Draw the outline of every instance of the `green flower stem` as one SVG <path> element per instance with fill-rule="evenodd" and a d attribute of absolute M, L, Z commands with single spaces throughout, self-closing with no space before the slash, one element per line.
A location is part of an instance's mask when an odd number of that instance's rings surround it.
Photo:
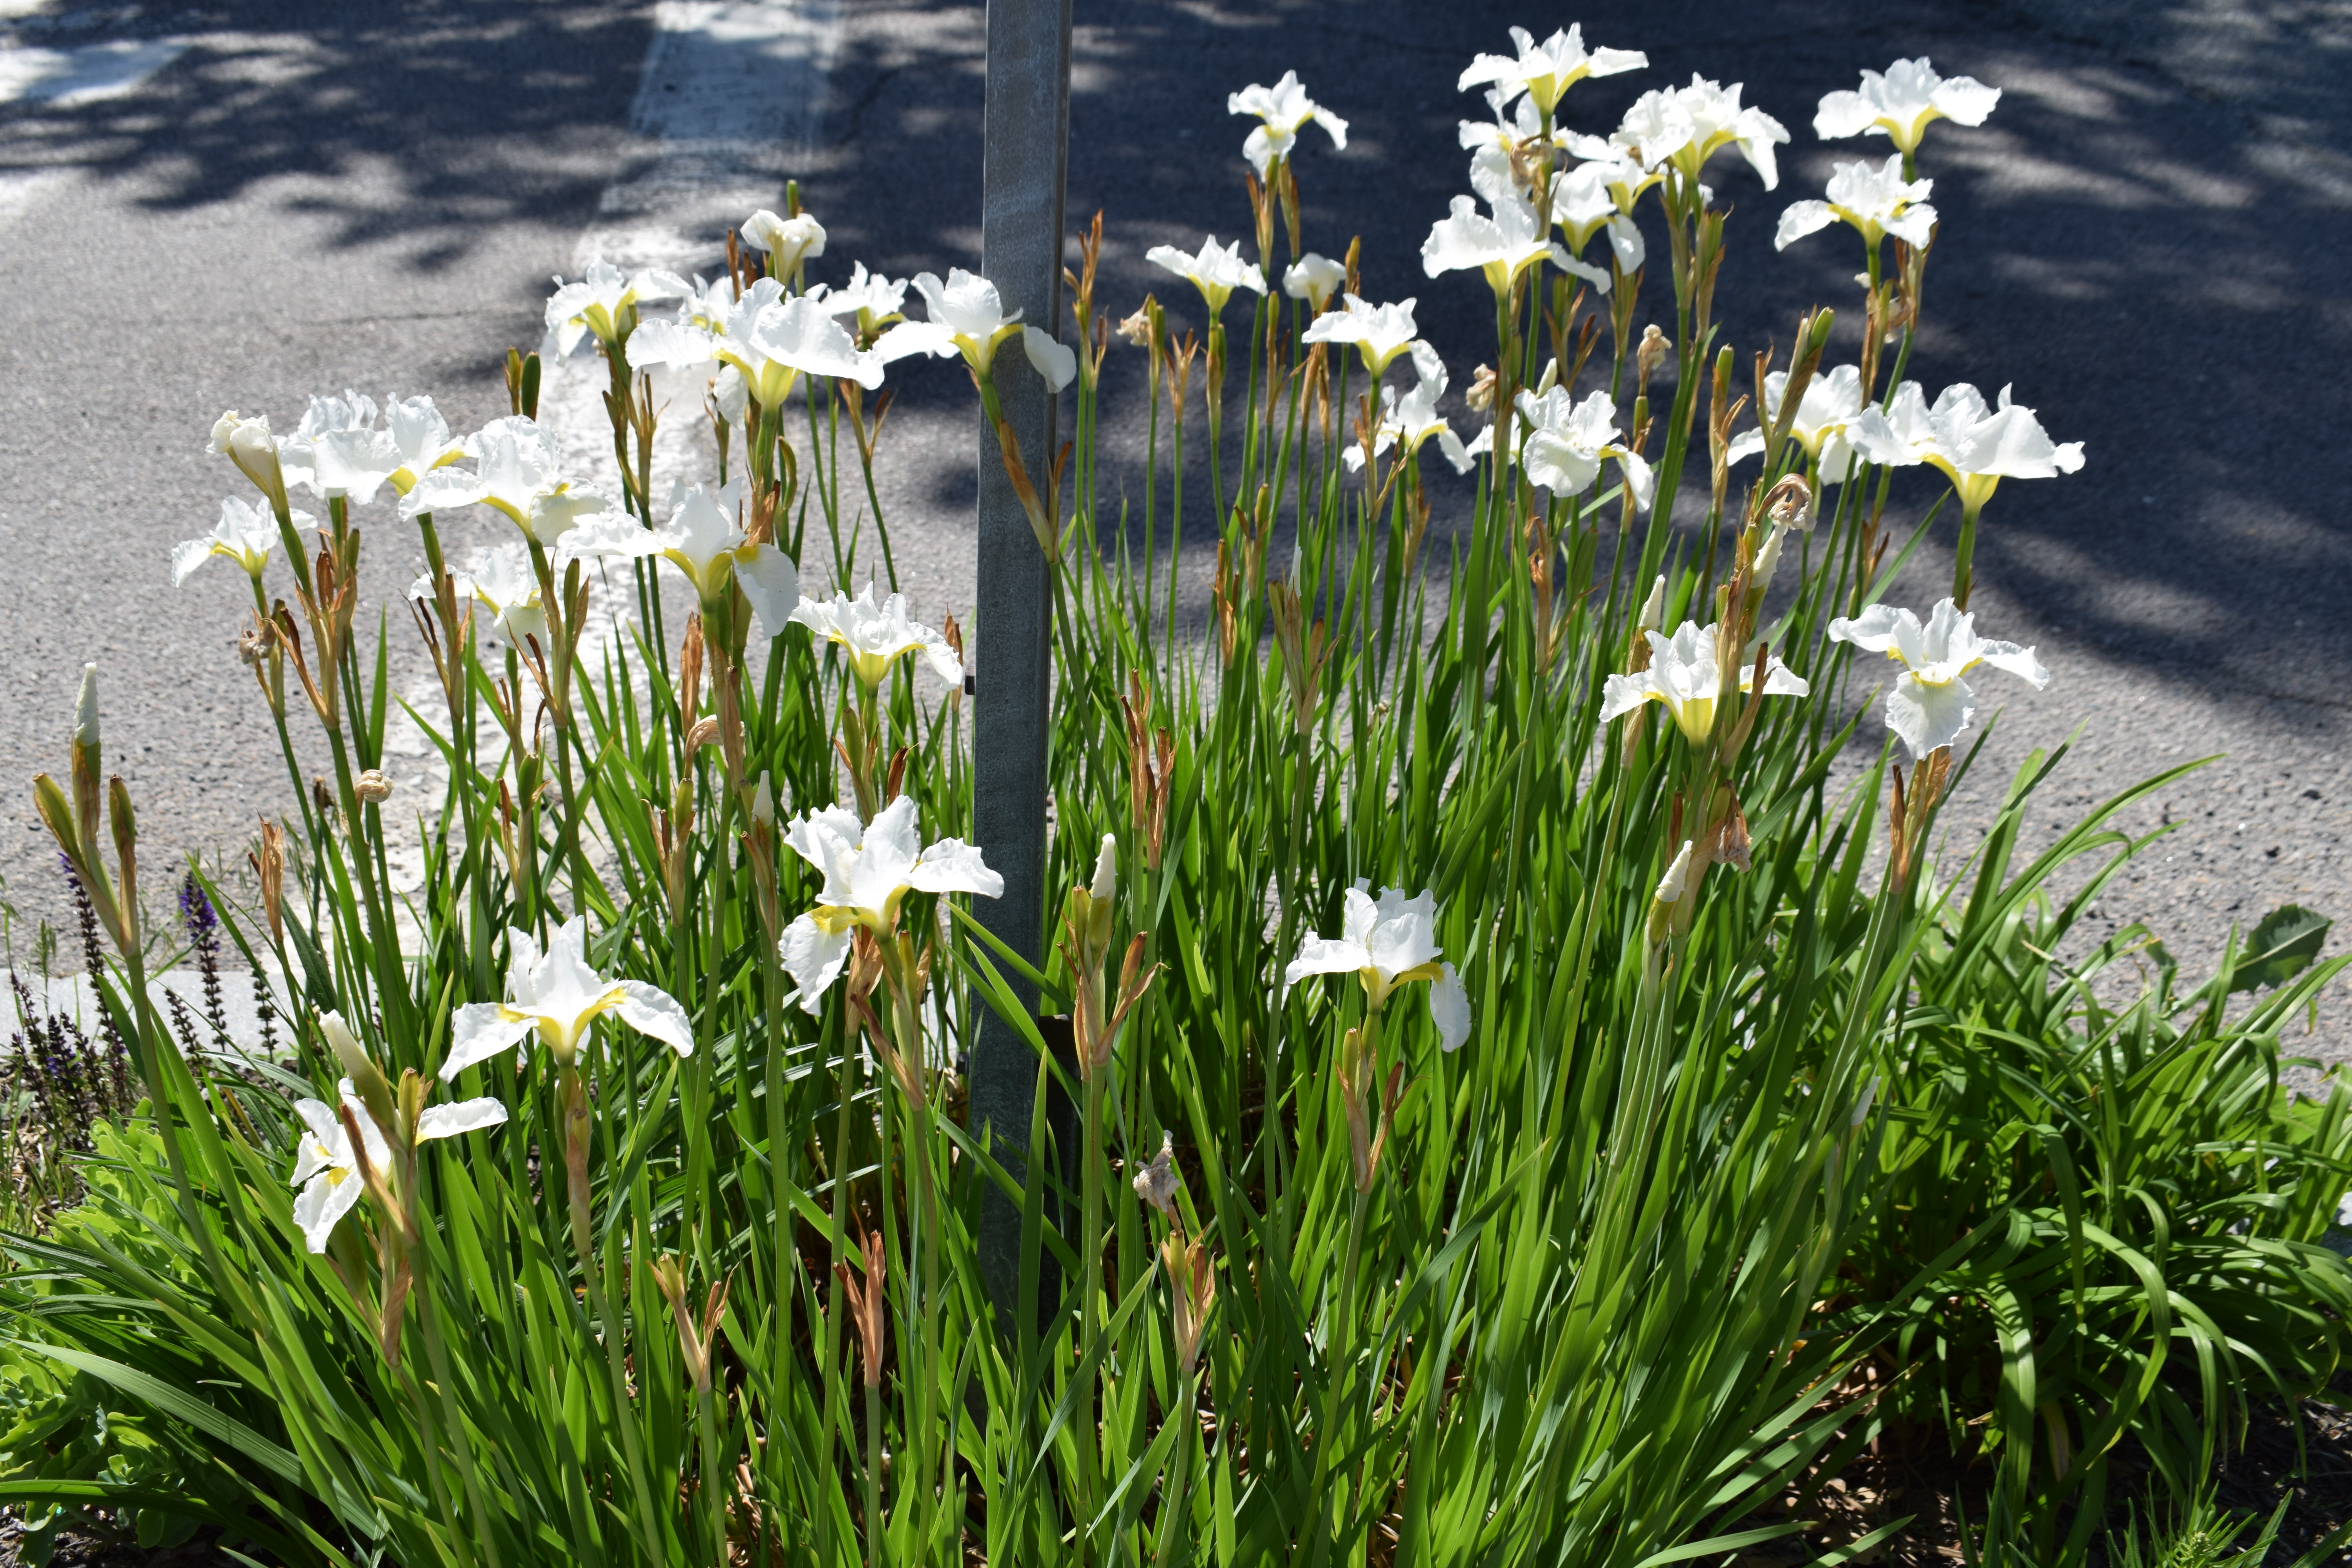
<path fill-rule="evenodd" d="M 1199 1442 L 1197 1414 L 1197 1374 L 1179 1373 L 1181 1383 L 1177 1409 L 1170 1419 L 1177 1434 L 1160 1496 L 1154 1558 L 1157 1568 L 1171 1568 L 1180 1561 L 1188 1534 L 1190 1462 L 1193 1447 Z"/>
<path fill-rule="evenodd" d="M 865 1463 L 861 1479 L 865 1525 L 865 1559 L 867 1568 L 884 1568 L 889 1561 L 880 1502 L 880 1471 L 883 1421 L 878 1370 L 869 1370 L 865 1373 L 864 1404 L 866 1421 Z M 869 1280 L 868 1289 L 877 1289 L 878 1285 Z"/>
<path fill-rule="evenodd" d="M 769 1329 L 773 1359 L 770 1372 L 771 1430 L 787 1421 L 793 1404 L 792 1389 L 802 1366 L 795 1342 L 793 1314 L 804 1277 L 797 1247 L 794 1215 L 781 1188 L 789 1138 L 784 1079 L 782 1011 L 785 1005 L 773 934 L 763 944 L 767 1049 L 763 1065 L 770 1178 L 766 1194 L 772 1230 L 773 1264 L 771 1276 L 775 1318 Z M 816 1514 L 822 1563 L 830 1515 L 819 1508 Z"/>
<path fill-rule="evenodd" d="M 711 1562 L 723 1563 L 728 1560 L 727 1500 L 731 1479 L 723 1458 L 717 1420 L 718 1394 L 706 1375 L 696 1389 L 698 1425 L 701 1453 L 701 1491 L 708 1507 Z"/>
<path fill-rule="evenodd" d="M 410 1269 L 411 1293 L 418 1297 L 421 1315 L 432 1288 L 428 1266 L 422 1257 L 415 1212 L 416 1164 L 413 1149 L 395 1152 L 396 1171 L 392 1175 L 404 1213 L 383 1216 L 380 1274 L 387 1286 L 381 1308 L 385 1319 L 379 1338 L 387 1353 L 396 1354 L 401 1341 L 405 1302 L 395 1300 L 389 1286 L 398 1269 Z M 428 1488 L 439 1510 L 461 1568 L 472 1568 L 473 1542 L 461 1522 L 448 1491 L 433 1402 L 413 1375 L 411 1363 L 403 1361 L 394 1369 L 415 1413 L 426 1468 Z M 480 1518 L 478 1489 L 473 1485 L 470 1448 L 465 1442 L 462 1423 L 452 1420 L 453 1447 L 464 1457 L 469 1499 L 476 1517 Z M 452 1392 L 446 1371 L 437 1364 L 435 1372 L 445 1399 Z M 495 1554 L 485 1534 L 483 1544 Z"/>
<path fill-rule="evenodd" d="M 844 726 L 848 731 L 851 781 L 858 812 L 862 821 L 870 824 L 883 808 L 881 768 L 887 765 L 881 756 L 877 689 L 851 677 L 857 694 L 856 710 L 846 716 L 855 721 Z"/>
<path fill-rule="evenodd" d="M 817 1468 L 821 1474 L 833 1468 L 835 1435 L 846 1436 L 841 1340 L 845 1305 L 845 1285 L 838 1272 L 847 1250 L 851 1128 L 856 1064 L 855 1025 L 845 1020 L 836 1075 L 836 1119 L 834 1137 L 824 1152 L 831 1185 L 830 1220 L 833 1256 L 824 1326 L 824 1348 L 821 1368 L 824 1380 L 824 1396 Z M 820 1561 L 832 1562 L 831 1510 L 821 1507 L 816 1510 Z"/>
<path fill-rule="evenodd" d="M 574 723 L 569 699 L 574 653 L 584 627 L 572 622 L 569 591 L 582 569 L 577 560 L 569 563 L 562 584 L 556 583 L 546 547 L 534 538 L 530 542 L 530 552 L 550 630 L 550 647 L 542 650 L 549 677 L 548 706 L 556 724 L 559 776 L 565 816 L 572 816 L 576 801 L 575 754 L 582 743 Z M 563 859 L 567 838 L 572 866 L 572 913 L 584 910 L 591 876 L 576 824 L 568 834 L 559 834 L 557 859 Z M 516 692 L 519 726 L 528 731 L 527 708 L 519 686 Z"/>
<path fill-rule="evenodd" d="M 410 1366 L 404 1363 L 393 1369 L 394 1377 L 412 1411 L 418 1428 L 418 1445 L 425 1461 L 427 1489 L 460 1568 L 471 1568 L 473 1558 L 468 1534 L 450 1497 L 445 1475 L 441 1445 L 433 1414 L 433 1403 L 418 1384 Z M 397 1333 L 397 1327 L 385 1330 L 387 1336 Z M 388 1311 L 393 1304 L 386 1300 L 384 1307 Z"/>
<path fill-rule="evenodd" d="M 633 395 L 630 367 L 626 355 L 625 336 L 599 340 L 607 363 L 609 389 L 604 403 L 613 432 L 615 464 L 622 479 L 625 512 L 635 514 L 648 526 L 652 526 L 646 495 L 633 470 L 628 450 Z"/>
<path fill-rule="evenodd" d="M 186 1079 L 186 1103 L 209 1171 L 226 1169 L 226 1152 L 219 1146 L 217 1133 L 173 1042 L 152 1004 L 143 954 L 133 942 L 123 945 L 122 955 L 129 975 L 134 1026 L 131 1035 L 137 1064 L 149 1093 L 152 1118 L 163 1143 L 184 1224 L 195 1237 L 213 1283 L 257 1332 L 260 1325 L 237 1279 L 223 1259 L 215 1231 L 201 1211 L 173 1114 L 174 1101 L 181 1099 L 181 1079 Z M 239 1194 L 233 1183 L 222 1192 L 234 1217 L 243 1221 Z M 174 1064 L 181 1069 L 176 1075 L 168 1072 Z"/>
<path fill-rule="evenodd" d="M 442 623 L 445 646 L 444 690 L 449 711 L 455 758 L 451 770 L 452 790 L 458 805 L 464 843 L 470 847 L 481 845 L 478 821 L 477 780 L 467 776 L 475 772 L 476 699 L 468 673 L 474 655 L 471 637 L 464 635 L 470 626 L 471 608 L 460 615 L 454 594 L 442 592 L 450 576 L 434 520 L 428 511 L 417 519 L 435 591 L 436 612 Z M 473 912 L 477 924 L 488 919 L 476 880 Z M 447 826 L 446 812 L 439 831 L 446 844 Z"/>
<path fill-rule="evenodd" d="M 455 1379 L 436 1306 L 435 1286 L 425 1248 L 420 1246 L 417 1251 L 417 1276 L 414 1290 L 418 1305 L 420 1328 L 461 1474 L 482 1554 L 491 1568 L 500 1568 L 501 1561 L 483 1495 L 473 1449 L 457 1398 Z M 462 1561 L 470 1561 L 470 1545 L 462 1532 L 456 1532 Z M 413 1161 L 410 1180 L 405 1186 L 412 1194 L 415 1190 Z"/>
<path fill-rule="evenodd" d="M 1342 1429 L 1356 1337 L 1358 1277 L 1370 1194 L 1360 1188 L 1351 1194 L 1347 1240 L 1325 1348 L 1323 1408 L 1314 1434 L 1314 1483 L 1309 1493 L 1328 1531 L 1318 1529 L 1314 1558 L 1320 1563 L 1328 1552 L 1348 1552 L 1346 1524 L 1349 1510 L 1360 1500 L 1336 1484 L 1332 1463 L 1347 1438 Z M 1377 1062 L 1377 1011 L 1367 1013 L 1365 1058 L 1373 1064 L 1372 1096 L 1381 1093 Z M 1367 1107 L 1367 1114 L 1377 1120 L 1377 1102 Z"/>
<path fill-rule="evenodd" d="M 887 521 L 875 480 L 872 447 L 861 432 L 856 442 L 870 517 L 874 524 L 890 591 L 896 594 L 899 587 Z M 862 417 L 862 409 L 855 417 Z M 875 438 L 878 442 L 878 429 Z"/>
<path fill-rule="evenodd" d="M 1222 475 L 1222 389 L 1219 384 L 1224 367 L 1225 335 L 1220 316 L 1213 316 L 1210 323 L 1202 372 L 1210 447 L 1209 474 L 1212 486 L 1213 516 L 1222 523 L 1226 515 Z"/>
<path fill-rule="evenodd" d="M 1979 507 L 1964 507 L 1955 554 L 1952 595 L 1955 605 L 1963 612 L 1968 608 L 1973 582 L 1972 563 Z"/>
<path fill-rule="evenodd" d="M 1103 1180 L 1106 1158 L 1101 1122 L 1104 1099 L 1103 1070 L 1087 1070 L 1084 1081 L 1084 1148 L 1081 1180 L 1081 1220 L 1077 1237 L 1080 1268 L 1080 1364 L 1093 1359 L 1101 1329 L 1097 1300 L 1101 1287 Z M 1073 1425 L 1077 1448 L 1077 1528 L 1075 1533 L 1075 1563 L 1080 1568 L 1095 1559 L 1094 1542 L 1086 1527 L 1100 1510 L 1100 1377 L 1098 1365 L 1087 1377 Z"/>
<path fill-rule="evenodd" d="M 653 1560 L 660 1560 L 650 1487 L 629 1395 L 624 1348 L 624 1321 L 612 1310 L 596 1250 L 587 1183 L 575 1177 L 585 1169 L 587 1146 L 593 1136 L 584 1080 L 576 1064 L 561 1067 L 556 1091 L 561 1135 L 565 1142 L 566 1194 L 571 1242 L 579 1265 L 595 1331 L 604 1351 L 615 1425 L 621 1437 L 636 1512 L 634 1524 L 646 1534 L 645 1545 Z"/>
<path fill-rule="evenodd" d="M 270 666 L 272 692 L 268 705 L 289 776 L 291 792 L 300 812 L 306 837 L 315 857 L 322 852 L 321 826 L 314 811 L 309 792 L 303 785 L 299 763 L 293 749 L 286 719 L 282 654 L 274 647 L 266 657 Z M 268 595 L 258 576 L 250 579 L 257 616 L 266 637 L 272 623 Z"/>
<path fill-rule="evenodd" d="M 907 1292 L 908 1332 L 901 1342 L 920 1347 L 911 1359 L 901 1351 L 901 1382 L 912 1403 L 900 1445 L 912 1470 L 908 1489 L 900 1490 L 902 1510 L 910 1495 L 919 1506 L 933 1498 L 930 1472 L 933 1394 L 939 1360 L 939 1238 L 942 1220 L 934 1158 L 936 1141 L 928 1093 L 913 1094 L 904 1080 L 899 1083 L 905 1160 L 914 1172 L 915 1287 Z M 894 1010 L 892 1046 L 915 1085 L 927 1085 L 929 1073 L 908 956 L 894 935 L 879 942 Z M 915 1363 L 911 1376 L 906 1368 L 909 1358 Z"/>
<path fill-rule="evenodd" d="M 367 847 L 371 842 L 380 846 L 382 838 L 379 807 L 373 802 L 362 805 L 356 795 L 356 776 L 340 725 L 328 731 L 336 776 L 338 795 L 355 850 L 348 864 L 357 879 L 369 925 L 370 956 L 374 963 L 378 1001 L 386 1031 L 397 1038 L 409 1036 L 408 992 L 396 927 L 388 900 L 381 896 L 376 875 L 376 862 Z"/>
<path fill-rule="evenodd" d="M 723 1031 L 724 961 L 729 951 L 728 914 L 734 906 L 731 825 L 736 798 L 732 779 L 721 779 L 711 791 L 715 802 L 708 877 L 698 884 L 712 889 L 704 1014 L 700 1034 L 703 1046 L 685 1062 L 683 1102 L 688 1128 L 709 1127 L 713 1059 Z M 693 1207 L 691 1227 L 699 1259 L 708 1269 L 713 1263 L 708 1253 L 712 1225 L 713 1204 L 710 1138 L 696 1135 L 688 1140 L 687 1191 Z M 734 678 L 724 618 L 713 623 L 712 612 L 724 616 L 725 605 L 704 605 L 709 676 L 714 695 Z M 747 1051 L 746 1043 L 739 1037 L 736 1047 L 740 1058 Z"/>

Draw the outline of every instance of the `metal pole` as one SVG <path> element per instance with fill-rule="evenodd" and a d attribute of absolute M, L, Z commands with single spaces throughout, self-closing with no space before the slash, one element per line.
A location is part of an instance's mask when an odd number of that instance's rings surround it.
<path fill-rule="evenodd" d="M 978 901 L 976 911 L 993 934 L 1034 964 L 1041 955 L 1045 917 L 1046 778 L 1051 606 L 1049 570 L 984 419 L 978 438 L 978 554 L 973 718 L 975 839 L 1006 883 L 1001 899 Z M 987 0 L 982 270 L 1023 321 L 1058 335 L 1073 0 Z M 989 1128 L 997 1146 L 1020 1152 L 1027 1142 L 1037 1063 L 1020 1034 L 983 1006 L 970 1069 L 970 1105 L 974 1132 Z M 1017 436 L 1027 469 L 1042 485 L 1055 442 L 1055 398 L 1021 353 L 999 353 L 993 367 L 1003 411 Z M 992 1187 L 984 1196 L 978 1246 L 983 1273 L 1002 1321 L 1011 1323 L 1017 1302 L 1020 1215 Z M 1035 1006 L 1034 994 L 1015 981 L 1025 1005 Z"/>

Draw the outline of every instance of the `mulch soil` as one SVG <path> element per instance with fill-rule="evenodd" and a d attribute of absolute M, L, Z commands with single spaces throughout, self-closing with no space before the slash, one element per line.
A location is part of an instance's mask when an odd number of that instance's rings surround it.
<path fill-rule="evenodd" d="M 1864 1454 L 1830 1478 L 1813 1478 L 1783 1496 L 1774 1509 L 1744 1522 L 1755 1527 L 1795 1516 L 1820 1525 L 1741 1554 L 1735 1568 L 1794 1568 L 1825 1551 L 1858 1540 L 1907 1514 L 1912 1521 L 1897 1536 L 1852 1560 L 1885 1568 L 1947 1568 L 1963 1563 L 1961 1518 L 1980 1528 L 1986 1517 L 1988 1467 L 1957 1465 L 1938 1440 L 1901 1454 L 1891 1444 Z M 2233 1514 L 2257 1516 L 2237 1541 L 2240 1551 L 2250 1545 L 2282 1497 L 2292 1498 L 2279 1534 L 2263 1563 L 2273 1568 L 2294 1563 L 2352 1519 L 2352 1376 L 2337 1384 L 2333 1403 L 2309 1398 L 2299 1403 L 2303 1425 L 2300 1466 L 2294 1414 L 2273 1400 L 2253 1406 L 2243 1443 L 2217 1465 L 2216 1500 Z M 2089 1568 L 2106 1568 L 2106 1534 L 2127 1530 L 2136 1506 L 2145 1521 L 2149 1466 L 2128 1441 L 2112 1458 L 2104 1525 L 2093 1532 Z M 2336 1555 L 2335 1564 L 2352 1565 L 2352 1550 Z"/>

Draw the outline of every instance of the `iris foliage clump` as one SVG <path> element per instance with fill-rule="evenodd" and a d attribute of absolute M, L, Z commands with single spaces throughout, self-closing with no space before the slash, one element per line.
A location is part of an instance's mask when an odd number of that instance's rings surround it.
<path fill-rule="evenodd" d="M 1981 848 L 1938 858 L 1937 809 L 1982 752 L 1985 682 L 2048 683 L 2038 651 L 1981 636 L 1969 611 L 1975 532 L 2084 460 L 2011 395 L 1906 380 L 1938 223 L 1919 166 L 1928 123 L 1981 124 L 2000 94 L 1908 59 L 1822 103 L 1816 132 L 1893 142 L 1786 212 L 1780 244 L 1862 243 L 1858 355 L 1832 364 L 1831 309 L 1744 360 L 1715 327 L 1727 211 L 1706 181 L 1776 184 L 1782 124 L 1713 80 L 1645 93 L 1612 132 L 1573 124 L 1573 84 L 1646 64 L 1567 31 L 1470 65 L 1469 183 L 1422 250 L 1432 288 L 1489 289 L 1492 345 L 1434 345 L 1302 232 L 1302 132 L 1348 132 L 1292 76 L 1243 89 L 1250 235 L 1150 253 L 1181 296 L 1118 316 L 1097 293 L 1101 222 L 1081 237 L 1066 321 L 1022 321 L 986 278 L 842 274 L 798 200 L 745 221 L 716 280 L 595 266 L 549 301 L 547 353 L 604 363 L 612 468 L 573 469 L 539 409 L 540 356 L 509 356 L 509 415 L 461 438 L 426 398 L 316 397 L 294 431 L 226 414 L 211 446 L 247 482 L 173 573 L 229 558 L 251 582 L 244 663 L 287 748 L 289 792 L 263 816 L 249 900 L 189 884 L 236 950 L 292 993 L 276 1010 L 293 1061 L 226 1075 L 152 1005 L 132 800 L 103 770 L 97 672 L 85 679 L 65 776 L 36 798 L 114 949 L 100 988 L 144 1099 L 99 1120 L 84 1200 L 9 1247 L 1 1289 L 17 1409 L 0 1496 L 169 1534 L 206 1522 L 257 1560 L 308 1563 L 1676 1563 L 1806 1534 L 1803 1490 L 1873 1442 L 1940 1445 L 1990 1489 L 1988 1557 L 2079 1558 L 2127 1439 L 2189 1500 L 2256 1394 L 2311 1394 L 2336 1374 L 2352 1270 L 2318 1243 L 2348 1182 L 2347 1105 L 2283 1092 L 2277 1032 L 2343 962 L 2312 964 L 2323 927 L 2282 916 L 2188 993 L 2141 931 L 2087 948 L 2075 920 L 2139 846 L 2106 825 L 2169 773 L 2108 801 L 2028 861 L 2015 847 L 2053 756 L 2026 758 Z M 1050 929 L 1006 941 L 987 918 L 1013 868 L 975 835 L 966 636 L 872 584 L 887 382 L 961 362 L 1052 574 Z M 391 656 L 354 590 L 362 544 L 425 554 L 409 608 L 438 677 L 436 795 L 405 799 L 383 772 Z M 1097 394 L 1109 353 L 1141 354 L 1150 437 L 1138 516 L 1098 486 Z M 1034 375 L 1073 400 L 1072 447 L 1025 457 L 998 384 Z M 986 1019 L 1034 1066 L 1025 1117 L 967 1092 Z M 1941 525 L 1957 545 L 1950 594 L 1919 610 L 1882 601 L 1922 536 Z M 477 506 L 514 524 L 507 547 L 455 568 L 435 522 Z M 1185 532 L 1217 538 L 1205 607 L 1182 602 Z M 689 422 L 695 474 L 656 482 L 661 422 Z M 134 1414 L 138 1463 L 88 1439 L 88 1410 Z M 386 846 L 404 823 L 423 833 L 422 886 L 402 891 Z M 306 784 L 293 734 L 316 723 L 332 769 Z M 1897 541 L 1886 507 L 1951 495 Z"/>

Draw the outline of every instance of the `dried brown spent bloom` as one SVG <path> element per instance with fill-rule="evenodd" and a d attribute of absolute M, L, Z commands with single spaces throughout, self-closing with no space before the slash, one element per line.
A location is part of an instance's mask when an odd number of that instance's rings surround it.
<path fill-rule="evenodd" d="M 1162 1146 L 1157 1155 L 1138 1172 L 1131 1184 L 1139 1198 L 1173 1223 L 1180 1223 L 1175 1198 L 1181 1184 L 1173 1163 L 1172 1134 L 1163 1131 Z"/>
<path fill-rule="evenodd" d="M 1637 388 L 1645 390 L 1657 364 L 1673 353 L 1675 345 L 1654 322 L 1645 329 L 1636 352 Z"/>
<path fill-rule="evenodd" d="M 1490 412 L 1494 405 L 1497 390 L 1497 376 L 1494 367 L 1482 363 L 1476 367 L 1465 395 L 1466 406 L 1473 412 L 1482 414 Z"/>
<path fill-rule="evenodd" d="M 286 861 L 284 831 L 265 816 L 261 821 L 257 853 L 255 857 L 255 868 L 260 882 L 263 909 L 270 927 L 274 944 L 282 950 L 284 942 L 282 903 Z"/>
<path fill-rule="evenodd" d="M 1785 475 L 1767 494 L 1764 500 L 1765 514 L 1780 528 L 1805 531 L 1811 528 L 1814 521 L 1811 488 L 1801 474 Z"/>

